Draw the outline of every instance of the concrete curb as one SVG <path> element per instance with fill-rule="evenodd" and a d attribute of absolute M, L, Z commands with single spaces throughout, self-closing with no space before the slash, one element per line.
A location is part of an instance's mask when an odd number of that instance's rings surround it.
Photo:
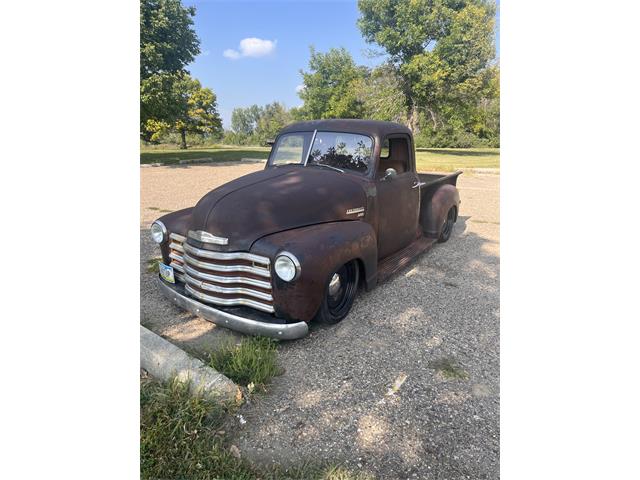
<path fill-rule="evenodd" d="M 140 330 L 140 357 L 141 367 L 154 377 L 164 381 L 169 381 L 175 377 L 181 381 L 189 381 L 192 394 L 201 393 L 208 398 L 218 401 L 227 402 L 235 401 L 239 390 L 236 384 L 228 378 L 205 364 L 201 361 L 190 356 L 182 350 L 141 325 Z"/>

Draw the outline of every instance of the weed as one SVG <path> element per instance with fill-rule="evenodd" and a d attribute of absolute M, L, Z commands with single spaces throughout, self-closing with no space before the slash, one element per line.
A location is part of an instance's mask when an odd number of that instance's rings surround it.
<path fill-rule="evenodd" d="M 159 271 L 159 264 L 162 260 L 162 258 L 158 257 L 157 258 L 149 259 L 147 262 L 147 272 L 150 273 L 158 273 Z"/>
<path fill-rule="evenodd" d="M 237 383 L 246 386 L 253 383 L 256 387 L 264 387 L 271 378 L 281 373 L 277 363 L 277 341 L 266 337 L 246 337 L 238 344 L 228 344 L 212 354 L 210 364 L 214 368 Z"/>
<path fill-rule="evenodd" d="M 454 359 L 450 358 L 441 358 L 429 362 L 428 367 L 440 372 L 445 378 L 452 379 L 462 379 L 466 380 L 469 376 L 468 373 L 461 368 Z"/>

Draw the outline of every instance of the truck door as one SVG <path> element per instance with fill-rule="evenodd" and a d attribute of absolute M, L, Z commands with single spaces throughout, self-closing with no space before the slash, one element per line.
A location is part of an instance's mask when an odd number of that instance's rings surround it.
<path fill-rule="evenodd" d="M 394 135 L 388 137 L 383 144 L 376 173 L 376 180 L 378 203 L 378 255 L 380 259 L 394 253 L 412 243 L 417 238 L 420 197 L 420 191 L 411 153 L 411 139 L 406 135 Z M 390 168 L 394 169 L 396 174 L 385 176 L 385 171 Z"/>

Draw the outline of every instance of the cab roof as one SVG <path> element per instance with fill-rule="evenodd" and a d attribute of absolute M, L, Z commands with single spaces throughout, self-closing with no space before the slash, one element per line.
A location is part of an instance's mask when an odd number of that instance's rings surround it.
<path fill-rule="evenodd" d="M 388 135 L 395 134 L 403 134 L 412 135 L 411 130 L 405 126 L 398 123 L 373 120 L 351 119 L 325 119 L 293 123 L 280 130 L 280 134 L 295 132 L 314 131 L 330 131 L 362 134 L 375 137 L 377 139 L 381 139 Z"/>

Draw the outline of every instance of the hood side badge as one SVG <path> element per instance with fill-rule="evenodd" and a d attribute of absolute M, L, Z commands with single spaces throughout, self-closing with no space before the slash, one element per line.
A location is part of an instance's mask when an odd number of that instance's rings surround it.
<path fill-rule="evenodd" d="M 358 217 L 360 217 L 364 216 L 365 207 L 359 207 L 357 208 L 348 209 L 346 212 L 347 215 L 354 214 L 358 214 Z"/>
<path fill-rule="evenodd" d="M 204 231 L 198 230 L 197 231 L 189 230 L 188 237 L 201 242 L 206 243 L 221 245 L 228 245 L 228 238 L 216 236 Z"/>

